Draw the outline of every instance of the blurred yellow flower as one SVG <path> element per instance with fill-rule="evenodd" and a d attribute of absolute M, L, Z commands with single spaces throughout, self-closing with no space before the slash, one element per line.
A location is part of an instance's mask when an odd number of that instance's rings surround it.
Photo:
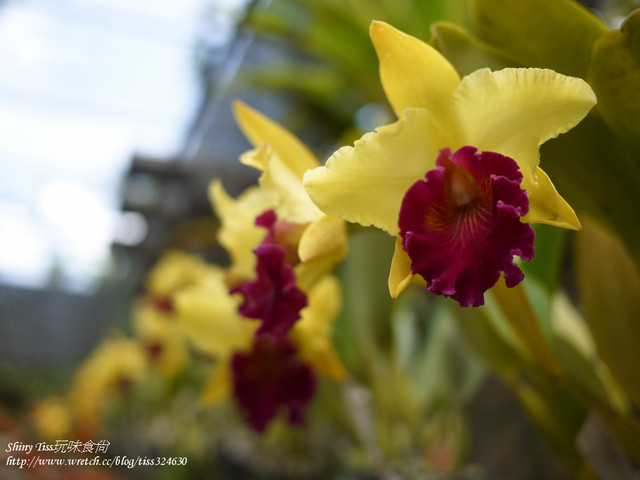
<path fill-rule="evenodd" d="M 110 400 L 123 394 L 149 371 L 147 357 L 141 345 L 138 341 L 121 336 L 117 336 L 103 341 L 80 366 L 76 373 L 69 397 L 76 427 L 81 434 L 90 436 L 100 428 L 103 411 Z"/>
<path fill-rule="evenodd" d="M 240 101 L 235 101 L 234 110 L 239 126 L 254 148 L 240 157 L 241 162 L 259 169 L 262 173 L 259 179 L 259 185 L 274 209 L 279 220 L 286 222 L 305 226 L 299 239 L 297 251 L 300 262 L 295 268 L 297 283 L 305 291 L 322 275 L 331 271 L 345 256 L 347 249 L 347 233 L 344 221 L 321 212 L 310 199 L 302 184 L 303 175 L 310 169 L 318 167 L 320 163 L 305 145 L 290 132 L 264 115 Z"/>
<path fill-rule="evenodd" d="M 156 303 L 148 298 L 140 298 L 134 303 L 132 311 L 132 325 L 135 337 L 139 340 L 148 357 L 151 367 L 169 380 L 182 371 L 187 366 L 189 359 L 189 351 L 183 326 L 178 321 L 174 312 L 157 308 Z"/>
<path fill-rule="evenodd" d="M 148 274 L 145 285 L 146 291 L 156 299 L 161 300 L 168 300 L 175 291 L 187 285 L 204 281 L 209 277 L 216 275 L 211 269 L 212 267 L 201 259 L 195 256 L 178 249 L 170 249 L 165 251 Z M 170 304 L 166 306 L 170 309 Z"/>
<path fill-rule="evenodd" d="M 30 420 L 39 438 L 50 441 L 64 438 L 68 438 L 72 430 L 72 418 L 73 416 L 68 403 L 64 398 L 50 398 L 41 401 L 33 406 L 30 416 Z"/>

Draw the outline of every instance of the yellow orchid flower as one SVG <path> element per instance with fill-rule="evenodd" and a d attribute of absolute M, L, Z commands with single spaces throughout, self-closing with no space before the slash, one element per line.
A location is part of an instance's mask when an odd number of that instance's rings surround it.
<path fill-rule="evenodd" d="M 303 175 L 307 171 L 321 165 L 305 145 L 287 130 L 259 112 L 240 101 L 235 101 L 234 110 L 239 127 L 255 148 L 240 157 L 241 162 L 262 171 L 259 181 L 260 188 L 271 200 L 278 219 L 291 224 L 305 225 L 298 242 L 297 251 L 300 263 L 296 268 L 297 281 L 303 290 L 308 289 L 320 277 L 334 268 L 346 255 L 347 236 L 345 224 L 343 220 L 327 215 L 318 209 L 309 197 L 302 184 Z"/>
<path fill-rule="evenodd" d="M 463 306 L 483 304 L 483 292 L 493 285 L 503 270 L 508 287 L 517 284 L 524 275 L 513 262 L 514 254 L 528 261 L 533 255 L 533 232 L 527 223 L 545 223 L 564 228 L 580 229 L 580 224 L 573 210 L 557 192 L 549 178 L 539 166 L 539 145 L 576 126 L 597 101 L 587 82 L 544 69 L 506 69 L 495 72 L 485 69 L 477 70 L 461 79 L 452 65 L 433 47 L 382 22 L 372 22 L 370 33 L 380 64 L 380 75 L 385 94 L 400 120 L 365 135 L 351 147 L 340 148 L 323 166 L 305 173 L 304 186 L 315 204 L 324 212 L 366 226 L 373 225 L 398 238 L 389 278 L 390 293 L 395 299 L 408 284 L 415 273 L 424 276 L 429 291 L 454 298 Z"/>
<path fill-rule="evenodd" d="M 255 149 L 242 155 L 241 161 L 262 171 L 258 187 L 249 188 L 236 199 L 230 198 L 219 180 L 214 180 L 209 187 L 210 200 L 221 223 L 217 239 L 228 251 L 232 261 L 228 271 L 206 289 L 196 285 L 181 289 L 174 297 L 174 306 L 196 348 L 215 357 L 216 364 L 202 394 L 202 401 L 213 403 L 233 395 L 251 427 L 261 433 L 279 410 L 287 411 L 290 424 L 303 423 L 303 410 L 315 393 L 316 373 L 340 379 L 347 375 L 331 341 L 331 325 L 338 314 L 340 293 L 336 280 L 326 276 L 346 254 L 346 227 L 344 221 L 324 214 L 311 201 L 302 185 L 303 172 L 320 165 L 305 146 L 288 131 L 243 103 L 237 101 L 234 106 L 238 122 Z"/>
<path fill-rule="evenodd" d="M 187 341 L 184 330 L 176 318 L 175 312 L 157 308 L 157 303 L 147 298 L 140 298 L 135 301 L 132 310 L 132 325 L 135 336 L 141 343 L 147 354 L 151 366 L 166 378 L 171 379 L 186 368 L 189 358 L 189 352 L 187 346 Z"/>
<path fill-rule="evenodd" d="M 149 372 L 149 365 L 144 350 L 138 341 L 121 336 L 117 336 L 103 341 L 82 364 L 76 373 L 69 397 L 70 403 L 78 431 L 83 435 L 92 436 L 101 426 L 103 410 L 111 399 L 116 398 L 141 379 Z"/>
<path fill-rule="evenodd" d="M 229 294 L 221 273 L 217 287 L 212 283 L 206 286 L 194 285 L 181 290 L 174 296 L 174 307 L 180 323 L 197 350 L 215 359 L 216 363 L 202 394 L 202 400 L 206 403 L 214 403 L 228 398 L 232 392 L 231 358 L 236 354 L 249 351 L 254 343 L 258 322 L 244 318 L 238 312 L 241 301 L 239 296 Z M 325 276 L 313 285 L 309 293 L 309 305 L 300 312 L 301 317 L 290 331 L 289 337 L 300 353 L 300 358 L 309 364 L 321 375 L 336 379 L 343 379 L 346 375 L 346 371 L 340 360 L 331 340 L 331 326 L 337 317 L 341 306 L 339 282 L 333 276 Z"/>
<path fill-rule="evenodd" d="M 315 283 L 308 294 L 308 305 L 300 311 L 301 318 L 296 321 L 292 328 L 282 331 L 274 329 L 260 335 L 257 329 L 250 349 L 235 352 L 228 362 L 221 364 L 228 370 L 215 372 L 206 392 L 214 397 L 226 391 L 231 391 L 242 410 L 249 425 L 258 432 L 262 432 L 278 411 L 286 411 L 290 424 L 300 424 L 304 422 L 303 410 L 315 393 L 317 374 L 339 380 L 346 378 L 346 372 L 331 341 L 331 327 L 340 309 L 340 289 L 338 280 L 328 275 Z"/>
<path fill-rule="evenodd" d="M 303 143 L 288 131 L 259 112 L 238 101 L 233 105 L 239 125 L 256 149 L 241 155 L 241 161 L 263 171 L 259 181 L 260 188 L 254 187 L 247 190 L 234 201 L 226 192 L 219 180 L 211 182 L 209 194 L 215 211 L 221 222 L 218 239 L 228 249 L 233 262 L 227 282 L 232 288 L 231 293 L 240 293 L 245 297 L 239 313 L 248 318 L 261 319 L 263 323 L 256 332 L 257 336 L 268 334 L 283 336 L 300 317 L 300 311 L 307 306 L 307 295 L 317 280 L 333 269 L 346 253 L 346 227 L 344 221 L 324 214 L 312 203 L 302 185 L 303 174 L 310 168 L 318 167 L 319 163 Z"/>

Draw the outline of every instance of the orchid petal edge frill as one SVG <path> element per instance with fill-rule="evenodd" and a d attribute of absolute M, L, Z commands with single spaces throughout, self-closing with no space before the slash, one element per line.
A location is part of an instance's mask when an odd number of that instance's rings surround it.
<path fill-rule="evenodd" d="M 315 204 L 326 213 L 365 226 L 373 225 L 393 235 L 398 233 L 397 219 L 402 199 L 407 189 L 428 170 L 434 167 L 439 150 L 447 145 L 446 138 L 429 112 L 424 109 L 407 109 L 397 122 L 379 128 L 374 132 L 367 133 L 351 147 L 342 147 L 329 158 L 324 166 L 307 172 L 304 177 L 303 184 Z M 430 132 L 430 136 L 423 133 Z"/>
<path fill-rule="evenodd" d="M 438 168 L 427 172 L 424 180 L 419 180 L 407 191 L 400 214 L 399 223 L 404 249 L 410 257 L 412 273 L 421 275 L 427 282 L 427 291 L 453 298 L 463 307 L 484 305 L 483 293 L 493 286 L 503 272 L 508 287 L 516 285 L 525 277 L 513 260 L 514 254 L 525 260 L 532 259 L 534 233 L 529 225 L 519 220 L 528 210 L 528 197 L 520 185 L 522 177 L 515 160 L 493 152 L 476 153 L 475 147 L 462 147 L 454 153 L 444 148 L 437 160 Z"/>

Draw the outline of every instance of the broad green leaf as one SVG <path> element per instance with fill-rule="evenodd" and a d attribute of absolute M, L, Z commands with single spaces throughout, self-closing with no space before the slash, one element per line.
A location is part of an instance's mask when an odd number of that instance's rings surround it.
<path fill-rule="evenodd" d="M 545 289 L 549 294 L 553 293 L 556 289 L 563 260 L 564 248 L 566 244 L 567 232 L 566 230 L 543 224 L 537 224 L 532 226 L 536 233 L 535 242 L 535 257 L 529 262 L 522 262 L 520 266 L 527 278 L 535 278 Z"/>
<path fill-rule="evenodd" d="M 389 294 L 386 280 L 394 248 L 395 239 L 384 232 L 374 229 L 361 229 L 353 231 L 348 252 L 341 269 L 344 292 L 344 312 L 347 324 L 343 327 L 348 330 L 354 344 L 346 347 L 357 349 L 359 356 L 360 368 L 366 369 L 374 356 L 390 351 L 392 339 L 389 321 L 392 307 L 392 300 Z"/>
<path fill-rule="evenodd" d="M 612 30 L 601 36 L 596 42 L 593 48 L 592 59 L 588 72 L 587 78 L 598 98 L 598 109 L 605 121 L 635 154 L 640 164 L 640 8 L 628 17 L 619 30 Z"/>
<path fill-rule="evenodd" d="M 436 48 L 452 63 L 460 75 L 464 76 L 478 69 L 487 67 L 494 71 L 509 67 L 519 66 L 515 62 L 507 58 L 505 54 L 496 48 L 479 40 L 459 25 L 445 21 L 433 22 L 431 27 L 432 37 L 431 43 Z"/>
<path fill-rule="evenodd" d="M 640 274 L 619 239 L 596 222 L 588 218 L 583 219 L 584 230 L 576 236 L 576 274 L 581 301 L 586 319 L 591 330 L 600 356 L 609 367 L 613 375 L 637 407 L 640 407 L 640 350 L 637 345 L 640 338 Z"/>
<path fill-rule="evenodd" d="M 555 377 L 560 376 L 560 368 L 551 349 L 549 338 L 550 332 L 548 325 L 545 326 L 543 320 L 532 306 L 526 290 L 521 284 L 509 289 L 501 278 L 496 285 L 492 288 L 491 293 L 501 310 L 505 320 L 513 331 L 526 347 L 535 361 L 544 371 L 548 376 Z"/>
<path fill-rule="evenodd" d="M 613 230 L 619 235 L 639 266 L 640 264 L 640 223 L 638 213 L 640 202 L 640 167 L 615 137 L 598 115 L 590 114 L 572 130 L 544 144 L 541 148 L 541 167 L 553 181 L 558 191 L 574 209 L 581 220 L 584 215 L 593 216 Z"/>
<path fill-rule="evenodd" d="M 552 307 L 552 325 L 554 337 L 553 347 L 557 358 L 563 369 L 563 377 L 587 398 L 592 406 L 598 406 L 617 411 L 625 411 L 628 407 L 628 399 L 612 377 L 608 367 L 598 358 L 594 341 L 585 320 L 570 302 L 567 296 L 561 293 L 556 293 L 553 298 Z"/>
<path fill-rule="evenodd" d="M 606 25 L 586 9 L 573 0 L 471 0 L 471 14 L 475 34 L 482 40 L 508 53 L 511 59 L 523 65 L 550 68 L 560 73 L 584 78 L 588 65 L 592 46 L 596 39 L 607 30 Z"/>
<path fill-rule="evenodd" d="M 488 295 L 484 307 L 471 309 L 456 309 L 455 319 L 461 337 L 482 359 L 488 366 L 508 383 L 514 383 L 522 371 L 527 369 L 531 363 L 531 356 L 520 340 L 506 325 L 498 307 Z"/>

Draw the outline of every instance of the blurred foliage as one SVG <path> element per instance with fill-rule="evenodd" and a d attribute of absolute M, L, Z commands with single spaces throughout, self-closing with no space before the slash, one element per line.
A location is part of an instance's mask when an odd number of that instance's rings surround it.
<path fill-rule="evenodd" d="M 105 407 L 106 431 L 128 456 L 143 444 L 152 452 L 175 452 L 190 456 L 190 470 L 165 473 L 175 479 L 233 472 L 237 478 L 423 478 L 434 472 L 462 473 L 470 452 L 467 410 L 481 382 L 491 373 L 508 385 L 549 445 L 569 460 L 577 478 L 607 477 L 591 452 L 579 441 L 596 416 L 614 436 L 621 461 L 640 461 L 640 359 L 637 346 L 640 329 L 640 10 L 630 14 L 618 30 L 609 26 L 632 9 L 632 2 L 609 2 L 601 9 L 606 22 L 573 0 L 415 0 L 371 2 L 367 0 L 272 0 L 266 8 L 259 3 L 251 9 L 243 27 L 287 50 L 281 60 L 242 70 L 237 92 L 245 88 L 288 93 L 294 106 L 288 122 L 298 131 L 318 129 L 325 133 L 320 149 L 334 147 L 382 123 L 381 105 L 387 105 L 378 78 L 378 64 L 367 30 L 372 19 L 382 20 L 437 47 L 463 76 L 479 68 L 542 67 L 586 79 L 598 96 L 598 106 L 572 131 L 546 143 L 541 150 L 542 166 L 583 222 L 583 231 L 572 234 L 542 225 L 536 227 L 536 258 L 523 266 L 527 279 L 519 286 L 508 290 L 501 282 L 488 293 L 485 307 L 463 310 L 449 300 L 425 295 L 422 287 L 410 287 L 396 302 L 390 299 L 385 281 L 394 241 L 387 234 L 358 227 L 350 231 L 350 251 L 338 272 L 344 287 L 345 307 L 335 329 L 335 340 L 351 378 L 343 384 L 323 382 L 311 409 L 309 426 L 300 432 L 279 421 L 262 438 L 242 426 L 242 418 L 227 403 L 204 409 L 197 398 L 212 360 L 194 355 L 187 371 L 168 379 L 150 373 Z M 7 403 L 23 402 L 22 394 L 15 398 L 17 379 L 9 377 L 2 393 Z"/>
<path fill-rule="evenodd" d="M 372 19 L 387 21 L 406 32 L 428 41 L 430 25 L 435 20 L 445 18 L 467 24 L 465 0 L 406 0 L 400 1 L 388 0 L 373 2 L 366 0 L 337 1 L 333 0 L 319 2 L 312 0 L 272 0 L 265 9 L 259 5 L 248 16 L 246 25 L 261 39 L 273 40 L 289 52 L 287 57 L 243 70 L 240 77 L 250 88 L 267 89 L 273 92 L 284 92 L 293 99 L 296 130 L 327 128 L 327 137 L 333 142 L 354 125 L 356 111 L 368 104 L 386 102 L 378 77 L 378 62 L 369 38 L 369 25 Z"/>

